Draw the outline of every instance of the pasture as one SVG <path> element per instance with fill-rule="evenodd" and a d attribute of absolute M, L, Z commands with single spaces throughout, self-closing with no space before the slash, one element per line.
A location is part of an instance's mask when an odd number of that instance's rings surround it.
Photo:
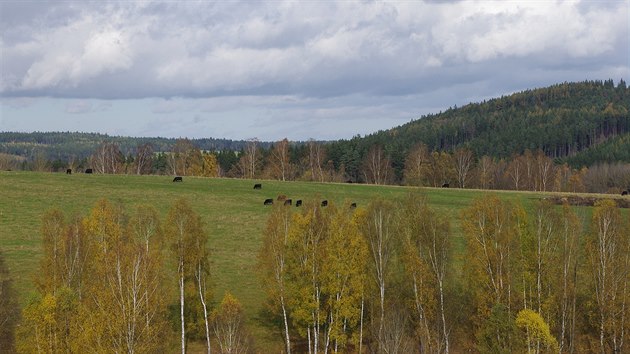
<path fill-rule="evenodd" d="M 326 200 L 338 206 L 356 202 L 359 208 L 366 206 L 369 201 L 378 197 L 390 200 L 400 200 L 416 188 L 406 187 L 351 184 L 327 184 L 307 182 L 289 182 L 236 179 L 217 179 L 184 177 L 182 183 L 172 183 L 173 176 L 138 176 L 116 175 L 15 172 L 0 172 L 0 251 L 4 254 L 22 304 L 26 302 L 30 294 L 34 292 L 32 277 L 37 268 L 40 255 L 40 223 L 42 214 L 48 209 L 57 208 L 63 211 L 68 218 L 74 215 L 85 215 L 99 199 L 106 198 L 114 203 L 122 203 L 127 212 L 132 213 L 137 205 L 153 205 L 163 218 L 175 200 L 182 197 L 188 199 L 196 212 L 201 215 L 209 235 L 214 287 L 214 301 L 219 301 L 228 289 L 243 303 L 248 317 L 248 328 L 254 336 L 258 348 L 266 352 L 278 352 L 282 341 L 261 318 L 264 296 L 257 273 L 257 257 L 267 216 L 272 207 L 262 205 L 265 199 L 284 195 L 294 200 Z M 432 206 L 451 216 L 454 241 L 460 254 L 464 243 L 459 228 L 460 211 L 487 191 L 438 188 L 427 188 L 423 190 Z M 502 198 L 520 202 L 527 208 L 544 194 L 525 192 L 494 192 Z M 586 218 L 591 208 L 579 208 L 578 215 Z M 262 183 L 262 189 L 253 189 L 255 183 Z"/>

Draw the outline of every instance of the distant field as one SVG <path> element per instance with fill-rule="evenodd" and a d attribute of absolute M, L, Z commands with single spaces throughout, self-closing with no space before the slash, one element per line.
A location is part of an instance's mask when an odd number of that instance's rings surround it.
<path fill-rule="evenodd" d="M 185 197 L 202 217 L 209 235 L 215 288 L 214 298 L 217 302 L 228 289 L 244 304 L 249 321 L 249 327 L 256 339 L 257 346 L 269 351 L 277 352 L 281 346 L 280 338 L 261 322 L 259 315 L 264 297 L 256 272 L 257 256 L 267 216 L 271 209 L 263 205 L 263 200 L 283 194 L 295 200 L 327 199 L 334 204 L 355 202 L 361 207 L 377 197 L 393 200 L 403 198 L 415 188 L 348 184 L 328 184 L 299 182 L 255 181 L 263 184 L 262 190 L 253 190 L 254 180 L 232 179 L 217 179 L 184 177 L 184 183 L 173 183 L 169 176 L 145 176 L 66 174 L 58 173 L 0 172 L 0 248 L 6 259 L 23 304 L 34 289 L 31 280 L 40 258 L 40 222 L 42 214 L 50 208 L 60 208 L 68 217 L 75 214 L 85 215 L 98 199 L 106 198 L 115 203 L 122 203 L 129 214 L 136 206 L 144 204 L 155 206 L 164 218 L 174 199 Z M 423 189 L 431 205 L 452 216 L 455 246 L 461 251 L 463 243 L 459 228 L 459 213 L 476 198 L 488 192 L 478 190 L 438 189 Z M 542 193 L 514 192 L 495 192 L 502 198 L 517 201 L 529 208 L 532 202 L 541 197 Z M 590 208 L 579 208 L 578 214 L 586 218 Z"/>

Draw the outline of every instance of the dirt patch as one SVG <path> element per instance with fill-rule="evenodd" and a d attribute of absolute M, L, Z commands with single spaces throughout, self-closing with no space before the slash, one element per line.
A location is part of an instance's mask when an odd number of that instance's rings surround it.
<path fill-rule="evenodd" d="M 595 202 L 599 200 L 609 199 L 614 201 L 618 207 L 623 208 L 630 208 L 630 198 L 625 197 L 621 198 L 604 198 L 596 197 L 574 196 L 552 196 L 543 198 L 543 199 L 551 202 L 556 205 L 562 205 L 566 203 L 573 206 L 594 206 Z"/>

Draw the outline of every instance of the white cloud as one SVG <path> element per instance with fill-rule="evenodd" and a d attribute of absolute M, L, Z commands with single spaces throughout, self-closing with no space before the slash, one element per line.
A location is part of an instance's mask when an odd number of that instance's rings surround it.
<path fill-rule="evenodd" d="M 282 121 L 286 130 L 296 118 L 306 128 L 292 127 L 291 131 L 323 130 L 317 121 L 386 116 L 401 119 L 406 114 L 417 116 L 424 108 L 466 103 L 474 99 L 562 81 L 630 77 L 629 53 L 628 1 L 418 1 L 377 2 L 371 1 L 327 1 L 301 2 L 287 1 L 173 2 L 169 1 L 79 2 L 47 2 L 0 2 L 0 58 L 1 62 L 0 95 L 4 97 L 48 97 L 80 100 L 92 104 L 90 112 L 103 111 L 102 100 L 137 100 L 147 105 L 146 111 L 172 123 L 175 114 L 190 115 L 190 127 L 202 125 L 210 117 L 215 121 L 247 117 L 265 125 L 271 120 Z M 78 113 L 81 107 L 75 101 L 65 108 Z M 169 123 L 176 132 L 185 126 Z M 419 102 L 407 101 L 414 96 Z"/>

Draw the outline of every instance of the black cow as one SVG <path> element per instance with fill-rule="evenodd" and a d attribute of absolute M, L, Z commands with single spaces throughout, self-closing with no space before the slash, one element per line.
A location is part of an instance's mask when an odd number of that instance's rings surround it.
<path fill-rule="evenodd" d="M 442 188 L 449 188 L 450 184 L 449 186 L 449 183 L 444 183 L 442 186 Z"/>
<path fill-rule="evenodd" d="M 354 182 L 350 179 L 346 181 L 346 183 L 350 183 L 350 184 Z"/>
<path fill-rule="evenodd" d="M 357 204 L 353 202 L 352 204 L 351 202 L 350 208 L 353 209 L 357 207 Z"/>
<path fill-rule="evenodd" d="M 66 174 L 72 174 L 72 169 L 67 169 L 66 172 Z"/>
<path fill-rule="evenodd" d="M 255 184 L 253 188 L 254 189 L 262 189 L 262 184 Z"/>
<path fill-rule="evenodd" d="M 302 200 L 297 200 L 295 204 L 296 207 L 298 207 L 302 206 Z"/>
<path fill-rule="evenodd" d="M 327 200 L 323 200 L 321 203 L 322 208 L 323 207 L 326 207 L 328 205 L 328 201 Z"/>
<path fill-rule="evenodd" d="M 264 204 L 265 205 L 273 205 L 273 199 L 265 199 Z"/>
<path fill-rule="evenodd" d="M 292 205 L 292 199 L 287 199 L 284 201 L 284 205 L 287 206 L 288 204 L 288 206 Z"/>
<path fill-rule="evenodd" d="M 629 193 L 629 191 L 625 190 L 627 191 L 622 191 L 621 195 L 623 196 L 627 196 Z"/>
<path fill-rule="evenodd" d="M 175 178 L 174 176 L 173 182 L 183 182 L 183 178 L 180 176 L 176 176 Z"/>
<path fill-rule="evenodd" d="M 91 168 L 89 168 L 85 170 L 86 175 L 87 174 L 91 174 L 93 173 L 93 169 Z"/>

